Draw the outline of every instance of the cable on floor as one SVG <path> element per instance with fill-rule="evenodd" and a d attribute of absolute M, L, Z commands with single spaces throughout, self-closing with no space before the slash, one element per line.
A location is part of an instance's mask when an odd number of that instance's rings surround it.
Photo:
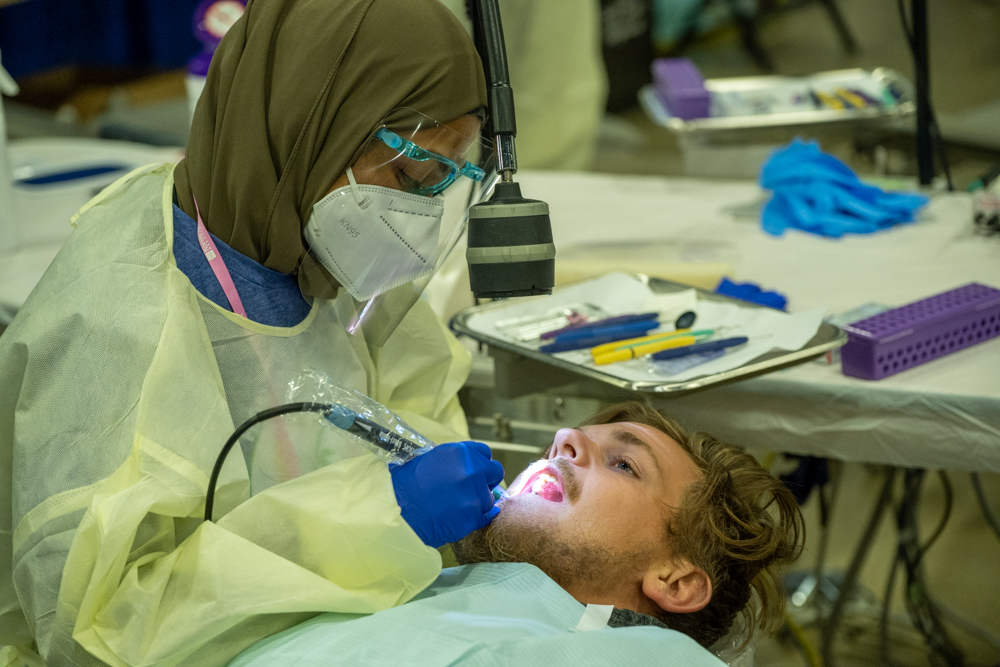
<path fill-rule="evenodd" d="M 984 516 L 996 535 L 1000 540 L 1000 516 L 994 511 L 987 498 L 978 472 L 971 472 L 970 475 L 975 492 L 980 506 Z"/>

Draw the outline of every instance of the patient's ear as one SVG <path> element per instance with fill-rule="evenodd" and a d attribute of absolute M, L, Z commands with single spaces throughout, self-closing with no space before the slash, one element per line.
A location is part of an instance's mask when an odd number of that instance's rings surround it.
<path fill-rule="evenodd" d="M 665 611 L 676 613 L 689 613 L 698 611 L 708 605 L 712 595 L 712 585 L 710 579 L 703 569 L 686 561 L 675 563 L 668 563 L 650 569 L 643 578 L 642 585 L 643 594 Z"/>

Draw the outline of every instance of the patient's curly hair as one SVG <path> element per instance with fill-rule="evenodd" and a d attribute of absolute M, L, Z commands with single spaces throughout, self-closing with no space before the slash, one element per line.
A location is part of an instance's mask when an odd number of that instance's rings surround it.
<path fill-rule="evenodd" d="M 746 644 L 756 627 L 771 632 L 779 627 L 784 615 L 785 597 L 776 572 L 778 567 L 793 562 L 801 554 L 804 538 L 804 522 L 795 499 L 779 480 L 771 475 L 749 454 L 739 447 L 724 443 L 705 433 L 688 434 L 673 420 L 645 404 L 630 402 L 608 407 L 584 422 L 581 426 L 629 422 L 650 426 L 665 433 L 684 449 L 702 472 L 702 478 L 689 487 L 680 507 L 671 516 L 666 526 L 666 538 L 672 558 L 686 560 L 702 568 L 712 581 L 712 598 L 703 609 L 692 613 L 674 613 L 661 610 L 657 617 L 669 627 L 689 635 L 705 647 L 712 646 L 728 632 L 739 613 L 743 615 L 747 631 Z"/>

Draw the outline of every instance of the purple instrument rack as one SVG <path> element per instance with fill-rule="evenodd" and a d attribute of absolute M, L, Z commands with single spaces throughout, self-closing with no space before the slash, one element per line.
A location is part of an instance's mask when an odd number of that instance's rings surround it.
<path fill-rule="evenodd" d="M 842 370 L 845 375 L 872 380 L 878 380 L 1000 335 L 1000 290 L 977 283 L 970 284 L 918 301 L 842 327 L 850 339 L 841 350 Z"/>
<path fill-rule="evenodd" d="M 673 117 L 687 120 L 710 117 L 711 98 L 709 92 L 706 88 L 704 80 L 696 66 L 689 58 L 662 58 L 654 60 L 651 67 L 653 80 L 657 95 Z"/>

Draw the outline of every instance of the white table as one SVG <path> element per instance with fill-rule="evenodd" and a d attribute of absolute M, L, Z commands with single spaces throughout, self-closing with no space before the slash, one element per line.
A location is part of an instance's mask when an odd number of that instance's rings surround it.
<path fill-rule="evenodd" d="M 669 240 L 678 243 L 729 243 L 737 280 L 749 280 L 787 294 L 791 311 L 823 306 L 836 313 L 870 301 L 897 306 L 974 280 L 1000 287 L 1000 239 L 979 237 L 972 232 L 969 196 L 962 194 L 936 196 L 920 222 L 872 235 L 830 240 L 792 231 L 779 239 L 764 234 L 756 221 L 738 220 L 724 209 L 753 202 L 761 194 L 755 184 L 574 173 L 530 172 L 518 174 L 524 195 L 549 202 L 557 248 L 605 241 Z M 890 465 L 1000 471 L 1000 340 L 995 339 L 875 383 L 841 376 L 839 369 L 813 363 L 683 397 L 653 399 L 692 429 L 704 429 L 748 446 Z M 0 316 L 21 306 L 71 230 L 68 218 L 89 199 L 96 184 L 83 182 L 74 186 L 19 194 L 18 208 L 25 222 L 22 248 L 0 259 Z M 68 165 L 85 157 L 118 155 L 140 164 L 177 158 L 177 151 L 90 140 L 43 140 L 10 145 L 15 168 L 32 160 L 61 160 Z M 450 289 L 467 291 L 467 277 L 449 280 Z M 455 301 L 432 286 L 431 301 Z"/>
<path fill-rule="evenodd" d="M 970 196 L 961 193 L 936 196 L 918 223 L 896 227 L 878 234 L 833 240 L 791 231 L 779 239 L 763 233 L 758 221 L 740 220 L 723 210 L 755 201 L 761 194 L 756 184 L 645 177 L 534 172 L 518 174 L 524 196 L 549 202 L 557 249 L 578 244 L 627 240 L 673 240 L 679 243 L 731 242 L 737 281 L 752 281 L 788 295 L 790 311 L 826 306 L 830 312 L 842 312 L 869 301 L 896 306 L 974 281 L 1000 287 L 1000 238 L 977 237 L 972 230 Z M 844 377 L 837 367 L 811 362 L 787 370 L 677 398 L 652 398 L 656 405 L 670 412 L 689 428 L 705 430 L 747 446 L 887 465 L 1000 472 L 1000 339 L 994 339 L 877 382 Z"/>
<path fill-rule="evenodd" d="M 7 322 L 22 305 L 72 231 L 69 218 L 102 188 L 127 172 L 116 173 L 46 186 L 14 187 L 14 202 L 0 202 L 1 206 L 13 206 L 19 225 L 19 247 L 12 252 L 0 254 L 0 324 Z M 14 174 L 28 170 L 45 173 L 74 169 L 95 164 L 124 164 L 133 168 L 154 162 L 177 161 L 182 155 L 179 149 L 154 147 L 127 142 L 82 138 L 45 138 L 15 141 L 8 143 L 9 155 Z"/>

